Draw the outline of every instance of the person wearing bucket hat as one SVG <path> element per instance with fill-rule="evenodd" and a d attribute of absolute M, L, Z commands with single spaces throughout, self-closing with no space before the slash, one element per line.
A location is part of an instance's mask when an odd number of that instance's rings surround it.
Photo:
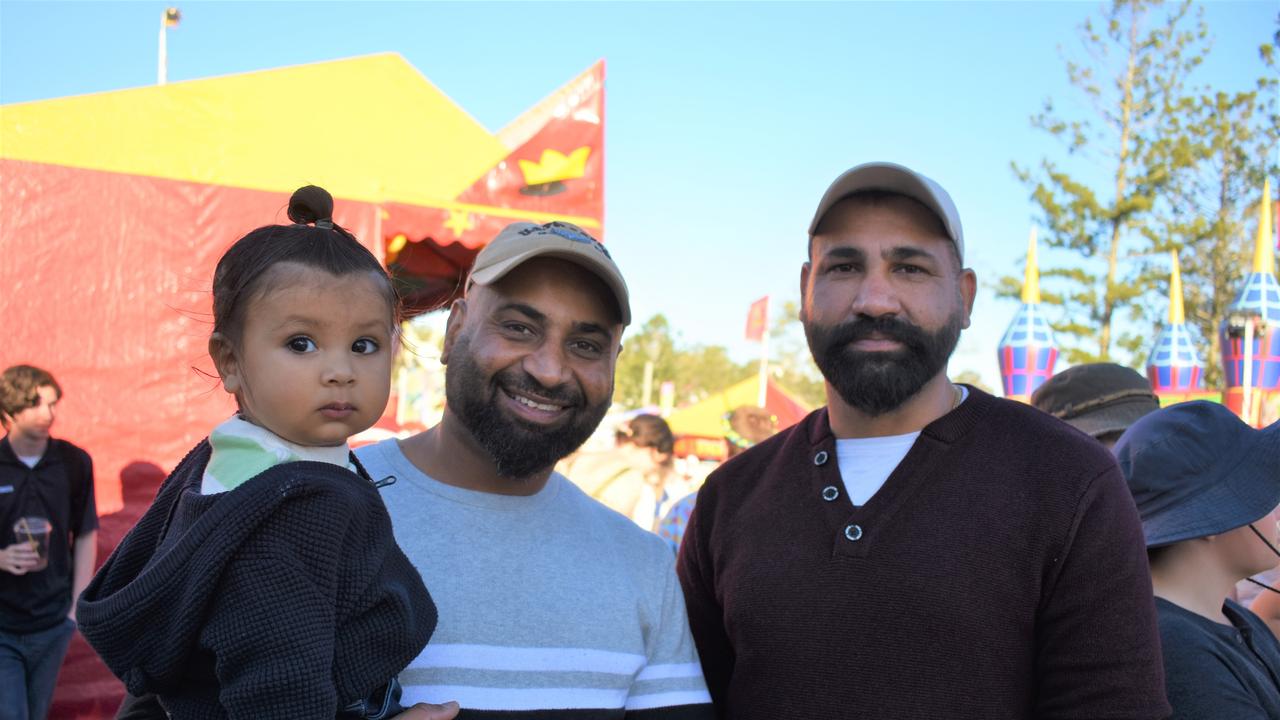
<path fill-rule="evenodd" d="M 1112 363 L 1091 363 L 1072 367 L 1054 375 L 1034 392 L 1031 398 L 1031 404 L 1096 439 L 1110 449 L 1126 429 L 1141 417 L 1159 409 L 1159 401 L 1145 378 L 1132 369 Z"/>
<path fill-rule="evenodd" d="M 1221 404 L 1199 401 L 1174 405 L 1142 417 L 1122 435 L 1114 449 L 1141 516 L 1149 557 L 1163 651 L 1168 699 L 1178 720 L 1261 718 L 1280 720 L 1280 643 L 1259 617 L 1229 597 L 1235 583 L 1278 564 L 1276 507 L 1280 502 L 1280 423 L 1263 430 L 1252 429 Z"/>

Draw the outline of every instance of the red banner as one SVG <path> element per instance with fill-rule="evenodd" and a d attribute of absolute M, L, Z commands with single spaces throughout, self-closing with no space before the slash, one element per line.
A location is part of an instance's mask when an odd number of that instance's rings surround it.
<path fill-rule="evenodd" d="M 768 296 L 766 295 L 753 303 L 750 308 L 747 320 L 745 336 L 747 340 L 758 342 L 762 341 L 767 328 Z"/>
<path fill-rule="evenodd" d="M 511 220 L 523 219 L 521 213 L 541 213 L 584 218 L 580 222 L 596 239 L 602 239 L 604 166 L 604 65 L 601 61 L 556 92 L 527 115 L 524 127 L 510 129 L 510 142 L 524 140 L 511 154 L 477 181 L 457 199 L 459 203 L 483 207 L 511 210 Z M 468 228 L 459 224 L 450 239 L 464 242 Z M 488 235 L 482 237 L 481 244 L 493 237 Z"/>

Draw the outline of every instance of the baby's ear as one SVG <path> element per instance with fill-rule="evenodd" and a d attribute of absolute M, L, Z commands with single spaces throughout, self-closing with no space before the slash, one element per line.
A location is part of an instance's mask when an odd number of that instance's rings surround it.
<path fill-rule="evenodd" d="M 236 394 L 241 388 L 240 371 L 233 346 L 229 340 L 221 333 L 216 332 L 211 334 L 208 343 L 208 351 L 217 372 L 221 379 L 225 391 L 231 394 Z"/>

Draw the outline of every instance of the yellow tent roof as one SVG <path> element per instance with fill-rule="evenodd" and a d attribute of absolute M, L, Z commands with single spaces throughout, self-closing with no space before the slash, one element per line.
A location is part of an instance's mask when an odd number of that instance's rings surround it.
<path fill-rule="evenodd" d="M 287 193 L 308 182 L 323 185 L 336 197 L 362 201 L 430 205 L 450 201 L 506 156 L 509 150 L 397 53 L 382 54 L 228 76 L 10 105 L 0 107 L 0 157 L 99 170 Z"/>
<path fill-rule="evenodd" d="M 675 411 L 665 419 L 675 435 L 692 435 L 708 437 L 722 437 L 725 433 L 724 416 L 736 408 L 746 405 L 754 406 L 758 404 L 759 382 L 758 374 L 731 386 L 692 405 Z M 785 392 L 770 379 L 771 390 L 780 393 L 795 406 L 789 409 L 796 414 L 791 423 L 813 408 Z M 782 408 L 769 407 L 770 411 L 777 412 Z"/>

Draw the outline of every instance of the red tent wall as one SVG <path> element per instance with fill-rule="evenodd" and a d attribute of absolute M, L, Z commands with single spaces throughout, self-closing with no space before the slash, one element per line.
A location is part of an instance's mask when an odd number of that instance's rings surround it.
<path fill-rule="evenodd" d="M 83 446 L 94 458 L 100 524 L 99 563 L 144 512 L 164 476 L 213 425 L 234 410 L 234 404 L 212 377 L 205 347 L 210 329 L 212 269 L 225 249 L 250 229 L 272 223 L 286 223 L 287 195 L 0 159 L 0 324 L 5 342 L 0 343 L 0 368 L 27 362 L 51 370 L 65 391 L 53 433 Z M 51 718 L 111 718 L 124 690 L 77 634 L 63 666 Z M 374 240 L 375 206 L 338 200 L 335 220 L 366 242 Z"/>
<path fill-rule="evenodd" d="M 0 308 L 5 340 L 0 346 L 0 367 L 25 362 L 48 368 L 62 383 L 66 395 L 54 432 L 84 446 L 95 458 L 100 513 L 107 514 L 121 510 L 120 472 L 132 462 L 152 463 L 168 469 L 234 406 L 212 377 L 198 373 L 211 370 L 205 349 L 211 325 L 209 289 L 215 262 L 230 244 L 254 227 L 288 220 L 286 195 L 5 160 L 0 162 L 0 255 L 6 259 L 0 267 Z M 372 237 L 373 206 L 339 201 L 335 220 L 363 238 Z"/>
<path fill-rule="evenodd" d="M 0 364 L 0 368 L 24 362 L 50 369 L 66 391 L 54 433 L 86 448 L 94 458 L 100 521 L 100 561 L 145 510 L 162 478 L 212 426 L 235 407 L 212 376 L 205 348 L 211 324 L 209 291 L 215 262 L 232 242 L 256 226 L 286 222 L 287 193 L 266 192 L 0 158 Z M 571 219 L 602 235 L 604 68 L 601 61 L 520 118 L 508 136 L 514 151 L 453 202 L 432 209 L 391 203 L 383 207 L 337 198 L 336 221 L 350 229 L 381 258 L 396 256 L 409 244 L 397 269 L 430 286 L 422 299 L 427 306 L 454 293 L 471 254 L 511 220 Z M 62 671 L 52 717 L 111 717 L 122 690 L 78 636 Z M 383 240 L 405 235 L 402 247 L 384 253 Z"/>

